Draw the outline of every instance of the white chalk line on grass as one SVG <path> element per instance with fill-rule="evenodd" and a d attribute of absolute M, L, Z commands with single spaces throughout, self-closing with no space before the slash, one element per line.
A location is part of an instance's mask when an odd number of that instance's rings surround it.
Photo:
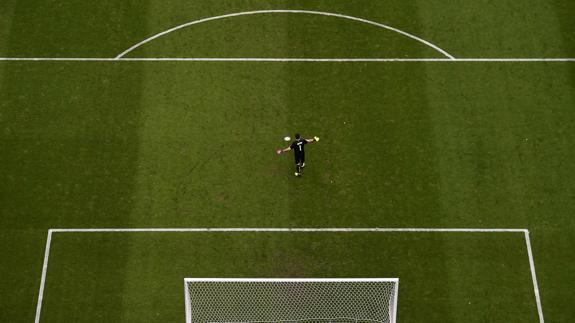
<path fill-rule="evenodd" d="M 532 253 L 532 249 L 529 235 L 529 231 L 525 231 L 525 238 L 528 254 L 530 267 L 533 285 L 536 301 L 539 318 L 540 323 L 544 323 L 544 319 L 541 302 L 540 298 L 540 294 L 537 280 L 534 262 Z"/>
<path fill-rule="evenodd" d="M 35 323 L 39 323 L 42 305 L 43 296 L 46 278 L 50 249 L 52 233 L 52 230 L 49 230 L 46 242 L 44 259 L 41 279 L 41 283 L 39 293 L 35 318 Z"/>
<path fill-rule="evenodd" d="M 211 57 L 199 58 L 123 58 L 119 59 L 113 58 L 98 58 L 80 57 L 72 58 L 42 57 L 31 58 L 33 57 L 0 57 L 0 61 L 35 61 L 40 62 L 44 61 L 67 62 L 449 62 L 453 63 L 462 62 L 575 62 L 575 58 L 457 58 L 453 59 L 445 58 L 215 58 Z"/>
<path fill-rule="evenodd" d="M 544 319 L 535 269 L 528 229 L 482 228 L 60 228 L 48 230 L 40 287 L 37 306 L 35 323 L 39 323 L 46 280 L 52 235 L 55 233 L 110 233 L 133 232 L 230 232 L 291 232 L 302 233 L 311 232 L 338 233 L 387 232 L 418 232 L 439 233 L 444 232 L 467 233 L 523 233 L 525 237 L 532 279 L 539 317 L 539 322 L 544 323 Z"/>
<path fill-rule="evenodd" d="M 49 231 L 54 233 L 58 232 L 62 233 L 67 232 L 153 232 L 475 232 L 479 233 L 482 232 L 487 233 L 502 232 L 507 233 L 511 232 L 522 233 L 528 232 L 527 229 L 501 229 L 479 228 L 67 228 L 63 229 L 50 229 Z"/>
<path fill-rule="evenodd" d="M 132 46 L 115 57 L 116 59 L 120 59 L 137 48 L 153 40 L 180 29 L 194 25 L 210 21 L 234 17 L 250 15 L 265 14 L 276 14 L 280 13 L 301 14 L 320 15 L 341 18 L 356 21 L 375 26 L 395 32 L 405 36 L 428 46 L 450 59 L 454 59 L 454 57 L 446 51 L 428 41 L 409 33 L 396 28 L 369 20 L 352 16 L 334 13 L 317 11 L 299 10 L 260 10 L 254 11 L 241 12 L 217 16 L 206 18 L 185 23 L 166 30 L 150 37 Z"/>

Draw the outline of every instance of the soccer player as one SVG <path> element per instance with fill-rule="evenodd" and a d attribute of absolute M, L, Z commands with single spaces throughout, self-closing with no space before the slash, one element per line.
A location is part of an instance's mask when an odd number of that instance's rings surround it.
<path fill-rule="evenodd" d="M 289 147 L 282 149 L 277 152 L 282 153 L 292 150 L 294 151 L 295 160 L 296 168 L 295 176 L 299 177 L 302 176 L 302 170 L 305 166 L 305 146 L 306 144 L 319 141 L 319 137 L 315 136 L 314 138 L 310 139 L 302 139 L 299 133 L 295 133 L 295 140 L 291 143 Z"/>

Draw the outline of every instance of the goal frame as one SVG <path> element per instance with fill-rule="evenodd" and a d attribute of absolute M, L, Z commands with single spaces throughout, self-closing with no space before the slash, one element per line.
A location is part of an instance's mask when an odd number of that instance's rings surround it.
<path fill-rule="evenodd" d="M 188 283 L 191 282 L 381 282 L 394 283 L 395 287 L 393 293 L 393 308 L 390 309 L 391 311 L 390 323 L 396 323 L 399 283 L 399 278 L 184 278 L 185 311 L 185 317 L 186 323 L 191 323 L 191 300 L 188 291 Z"/>

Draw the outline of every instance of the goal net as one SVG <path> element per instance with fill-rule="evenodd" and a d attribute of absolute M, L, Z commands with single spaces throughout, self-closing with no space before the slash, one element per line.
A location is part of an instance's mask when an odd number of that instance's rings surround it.
<path fill-rule="evenodd" d="M 277 322 L 303 322 L 307 323 L 318 322 L 325 323 L 368 322 L 395 323 L 399 279 L 231 279 L 185 278 L 185 306 L 187 323 L 256 322 L 260 323 Z"/>

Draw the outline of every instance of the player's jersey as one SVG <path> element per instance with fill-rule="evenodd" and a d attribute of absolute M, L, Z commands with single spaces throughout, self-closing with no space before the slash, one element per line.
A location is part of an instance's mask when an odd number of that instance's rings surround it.
<path fill-rule="evenodd" d="M 308 143 L 306 139 L 301 138 L 295 140 L 291 143 L 290 148 L 297 154 L 301 154 L 305 153 L 304 146 Z"/>

